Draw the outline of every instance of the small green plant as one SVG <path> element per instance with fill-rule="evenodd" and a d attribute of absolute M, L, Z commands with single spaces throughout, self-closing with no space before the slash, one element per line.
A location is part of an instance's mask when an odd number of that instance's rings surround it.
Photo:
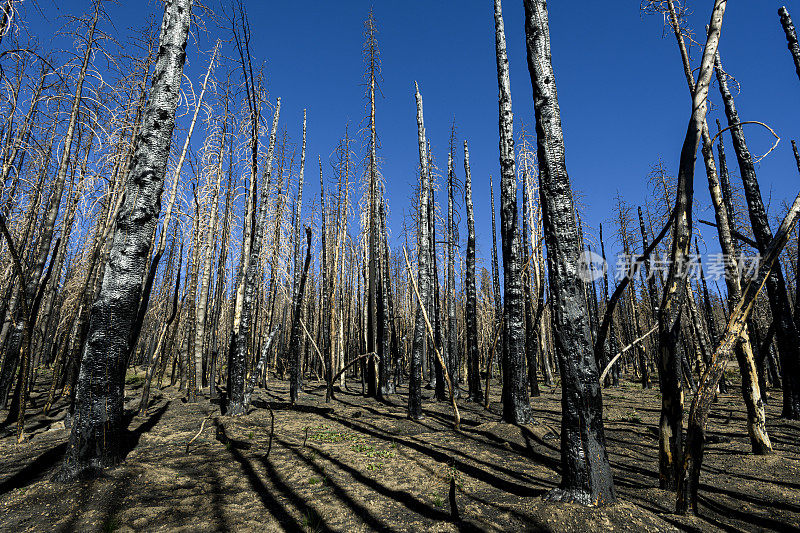
<path fill-rule="evenodd" d="M 252 431 L 250 431 L 247 436 L 247 438 L 252 440 L 254 437 L 254 432 Z"/>
<path fill-rule="evenodd" d="M 383 462 L 371 462 L 367 464 L 367 470 L 372 471 L 379 471 L 383 469 L 385 465 Z"/>
<path fill-rule="evenodd" d="M 316 513 L 308 509 L 303 516 L 303 526 L 304 530 L 310 533 L 315 533 L 323 530 L 321 519 Z"/>
<path fill-rule="evenodd" d="M 121 527 L 120 522 L 117 518 L 112 516 L 107 519 L 103 524 L 102 528 L 104 532 L 109 533 L 115 531 Z"/>
<path fill-rule="evenodd" d="M 636 411 L 637 410 L 632 410 L 626 415 L 622 416 L 620 420 L 623 422 L 635 423 L 638 424 L 642 423 L 642 419 Z"/>
<path fill-rule="evenodd" d="M 319 484 L 321 480 L 319 478 L 312 476 L 310 478 L 309 476 L 308 483 L 310 485 L 315 485 Z"/>
<path fill-rule="evenodd" d="M 435 507 L 440 508 L 444 505 L 442 496 L 438 495 L 440 494 L 435 494 L 432 499 L 432 502 Z"/>
<path fill-rule="evenodd" d="M 330 443 L 353 442 L 359 441 L 360 437 L 356 434 L 343 431 L 330 430 L 328 427 L 323 425 L 317 428 L 311 428 L 315 431 L 309 436 L 309 440 L 321 443 Z"/>

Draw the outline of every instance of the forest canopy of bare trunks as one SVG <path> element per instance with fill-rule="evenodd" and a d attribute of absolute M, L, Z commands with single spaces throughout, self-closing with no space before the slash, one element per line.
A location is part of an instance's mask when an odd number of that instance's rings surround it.
<path fill-rule="evenodd" d="M 311 401 L 325 407 L 357 394 L 369 406 L 403 405 L 408 421 L 421 424 L 437 401 L 451 413 L 443 432 L 463 436 L 476 408 L 510 426 L 536 427 L 539 396 L 556 391 L 561 403 L 557 469 L 561 483 L 543 493 L 544 500 L 597 508 L 621 504 L 614 463 L 607 445 L 603 395 L 613 389 L 655 389 L 652 456 L 653 486 L 668 492 L 676 515 L 699 513 L 710 420 L 722 394 L 735 395 L 745 414 L 740 432 L 753 456 L 781 454 L 783 443 L 771 440 L 767 407 L 777 402 L 794 444 L 800 435 L 800 297 L 799 233 L 800 195 L 771 210 L 759 187 L 758 161 L 779 153 L 757 154 L 748 149 L 747 133 L 765 129 L 791 143 L 799 173 L 800 157 L 791 135 L 736 111 L 737 80 L 724 69 L 726 0 L 646 0 L 629 8 L 662 19 L 687 85 L 685 132 L 654 166 L 648 178 L 651 194 L 640 206 L 618 194 L 605 228 L 583 226 L 584 209 L 567 173 L 567 147 L 564 143 L 546 0 L 524 0 L 524 42 L 507 42 L 501 0 L 493 0 L 496 54 L 498 146 L 475 146 L 451 123 L 449 138 L 432 140 L 426 133 L 423 80 L 409 80 L 408 116 L 416 115 L 418 154 L 412 208 L 399 228 L 389 228 L 390 190 L 382 173 L 380 96 L 381 68 L 379 22 L 370 10 L 363 24 L 363 123 L 341 125 L 341 140 L 323 155 L 306 153 L 307 141 L 315 135 L 313 117 L 281 115 L 282 95 L 271 95 L 264 59 L 254 53 L 246 1 L 163 0 L 158 16 L 126 43 L 116 42 L 107 0 L 93 0 L 63 22 L 75 48 L 49 51 L 20 31 L 38 11 L 20 7 L 34 0 L 0 1 L 0 408 L 3 437 L 21 448 L 36 438 L 30 424 L 63 409 L 64 445 L 47 478 L 58 485 L 96 478 L 123 465 L 130 448 L 129 423 L 150 416 L 165 391 L 210 409 L 193 419 L 197 439 L 213 422 L 227 447 L 224 424 L 268 410 L 271 420 L 267 457 L 282 429 L 275 422 L 278 410 L 301 413 Z M 514 117 L 510 76 L 507 48 L 526 50 L 534 115 Z M 796 68 L 800 95 L 800 45 L 788 10 L 781 6 L 774 29 L 786 37 L 785 69 Z M 495 178 L 470 171 L 470 151 L 498 156 Z M 474 210 L 491 210 L 491 237 L 479 245 Z M 699 218 L 694 191 L 708 185 L 714 217 Z M 709 16 L 707 28 L 689 28 L 687 5 Z M 626 268 L 615 276 L 618 258 L 605 253 L 612 241 L 622 248 Z M 449 521 L 462 523 L 452 476 Z M 193 32 L 213 34 L 211 50 L 199 50 Z M 197 79 L 183 71 L 188 57 L 203 70 Z M 700 248 L 723 251 L 713 264 Z M 255 401 L 268 393 L 280 402 Z"/>

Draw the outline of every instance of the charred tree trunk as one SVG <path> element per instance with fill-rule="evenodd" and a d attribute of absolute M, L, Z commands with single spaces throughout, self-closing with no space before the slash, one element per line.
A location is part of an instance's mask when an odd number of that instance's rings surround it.
<path fill-rule="evenodd" d="M 562 376 L 561 487 L 552 491 L 548 496 L 550 500 L 575 502 L 586 505 L 600 505 L 613 502 L 616 498 L 606 448 L 602 416 L 602 399 L 597 367 L 591 342 L 587 305 L 577 273 L 577 262 L 582 248 L 575 219 L 571 188 L 565 165 L 565 152 L 554 73 L 552 69 L 547 5 L 545 0 L 524 0 L 527 57 L 534 98 L 540 181 L 540 199 L 545 243 L 547 247 L 553 331 Z"/>
<path fill-rule="evenodd" d="M 247 372 L 247 359 L 250 333 L 254 325 L 253 314 L 253 305 L 255 298 L 259 259 L 264 235 L 266 221 L 267 203 L 269 199 L 269 180 L 271 175 L 277 128 L 281 106 L 279 97 L 274 114 L 264 175 L 266 179 L 266 185 L 262 187 L 260 203 L 258 207 L 257 218 L 253 228 L 253 241 L 249 250 L 250 256 L 246 263 L 247 267 L 242 280 L 244 287 L 242 301 L 241 314 L 237 331 L 235 323 L 231 336 L 228 366 L 228 414 L 235 415 L 245 414 L 244 409 L 245 381 Z"/>
<path fill-rule="evenodd" d="M 465 189 L 465 201 L 468 233 L 467 240 L 465 285 L 466 295 L 465 321 L 466 325 L 466 345 L 468 398 L 472 401 L 478 403 L 482 400 L 480 377 L 480 355 L 478 349 L 477 304 L 477 296 L 475 270 L 475 234 L 469 153 L 466 139 L 464 143 Z"/>
<path fill-rule="evenodd" d="M 786 36 L 788 48 L 792 55 L 799 80 L 800 78 L 800 45 L 798 42 L 796 31 L 788 11 L 784 5 L 778 11 L 784 31 Z"/>
<path fill-rule="evenodd" d="M 518 228 L 519 219 L 517 211 L 517 187 L 514 150 L 513 119 L 507 51 L 501 0 L 495 0 L 494 5 L 496 59 L 499 94 L 499 144 L 501 175 L 500 205 L 501 221 L 501 238 L 503 254 L 505 317 L 504 323 L 503 370 L 503 420 L 515 424 L 527 424 L 533 420 L 528 394 L 525 367 L 525 342 L 523 276 L 521 256 L 521 246 Z"/>
<path fill-rule="evenodd" d="M 418 141 L 420 164 L 420 192 L 418 225 L 419 223 L 418 268 L 418 284 L 420 295 L 420 301 L 416 308 L 410 364 L 408 416 L 414 420 L 418 420 L 422 418 L 421 380 L 422 360 L 424 356 L 426 339 L 426 329 L 425 320 L 421 306 L 427 301 L 429 288 L 428 277 L 429 241 L 427 208 L 429 201 L 429 180 L 426 150 L 426 136 L 425 132 L 422 97 L 415 82 L 415 93 L 417 112 Z"/>
<path fill-rule="evenodd" d="M 136 149 L 125 187 L 125 199 L 117 220 L 117 227 L 99 295 L 92 307 L 88 340 L 81 363 L 76 394 L 76 409 L 68 446 L 58 478 L 64 480 L 77 478 L 118 463 L 122 459 L 124 365 L 130 351 L 131 329 L 137 316 L 148 251 L 160 209 L 160 201 L 186 55 L 185 51 L 191 14 L 192 0 L 168 0 L 165 5 L 160 41 L 150 98 L 143 117 L 144 123 L 135 143 Z"/>
<path fill-rule="evenodd" d="M 312 231 L 310 227 L 305 228 L 306 236 L 307 252 L 302 274 L 299 281 L 297 294 L 294 303 L 294 311 L 291 335 L 289 343 L 290 357 L 290 403 L 295 406 L 302 386 L 301 359 L 301 316 L 303 299 L 308 271 L 311 259 L 311 243 Z"/>

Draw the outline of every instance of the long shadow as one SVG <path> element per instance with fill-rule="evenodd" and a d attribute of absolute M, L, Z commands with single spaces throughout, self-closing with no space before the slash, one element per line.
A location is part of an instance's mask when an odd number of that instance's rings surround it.
<path fill-rule="evenodd" d="M 516 495 L 529 497 L 546 491 L 538 491 L 527 486 L 512 482 L 460 460 L 456 459 L 446 453 L 431 449 L 417 442 L 394 435 L 390 436 L 376 429 L 370 429 L 336 417 L 325 416 L 330 420 L 341 424 L 353 430 L 362 432 L 379 439 L 386 440 L 393 440 L 426 455 L 439 462 L 446 463 L 451 463 L 463 472 L 475 478 L 484 480 L 497 488 Z"/>
<path fill-rule="evenodd" d="M 211 494 L 212 505 L 214 512 L 213 518 L 215 519 L 216 525 L 218 531 L 229 531 L 231 528 L 225 516 L 223 496 L 221 495 L 222 489 L 218 472 L 212 468 L 208 468 L 211 478 L 212 496 Z"/>
<path fill-rule="evenodd" d="M 417 499 L 408 492 L 389 488 L 366 476 L 356 469 L 350 466 L 345 464 L 314 445 L 313 450 L 321 457 L 352 476 L 357 481 L 370 488 L 375 492 L 390 498 L 401 504 L 411 511 L 427 518 L 435 520 L 441 520 L 445 521 L 450 520 L 450 514 L 430 506 Z"/>
<path fill-rule="evenodd" d="M 68 443 L 65 442 L 51 448 L 40 455 L 29 464 L 0 484 L 0 494 L 4 494 L 13 489 L 20 488 L 40 480 L 63 458 Z M 128 431 L 126 436 L 123 440 L 123 457 L 136 447 L 142 434 L 150 430 L 156 425 L 168 408 L 169 402 L 156 411 L 144 422 L 133 431 Z M 133 418 L 133 413 L 127 413 L 124 418 L 124 423 L 127 427 Z"/>
<path fill-rule="evenodd" d="M 372 515 L 367 508 L 355 501 L 347 492 L 344 488 L 333 480 L 328 475 L 320 466 L 306 457 L 301 453 L 291 444 L 281 439 L 276 439 L 276 443 L 281 444 L 283 447 L 309 466 L 318 474 L 322 477 L 326 479 L 326 483 L 333 491 L 338 498 L 349 507 L 370 527 L 377 531 L 394 531 L 390 527 L 383 523 L 376 517 Z M 268 474 L 277 488 L 291 499 L 295 500 L 300 498 L 295 493 L 290 490 L 280 478 L 271 461 L 266 457 L 262 457 L 260 460 Z"/>
<path fill-rule="evenodd" d="M 274 498 L 253 467 L 248 459 L 235 447 L 231 446 L 228 450 L 233 458 L 240 464 L 245 475 L 251 487 L 257 494 L 261 500 L 266 510 L 270 512 L 278 521 L 283 526 L 292 531 L 305 531 L 303 525 L 296 520 L 279 501 Z"/>
<path fill-rule="evenodd" d="M 264 409 L 281 410 L 322 415 L 324 415 L 333 411 L 333 407 L 320 407 L 303 404 L 295 404 L 293 407 L 288 401 L 275 401 L 253 400 L 251 403 L 252 407 Z"/>
<path fill-rule="evenodd" d="M 166 412 L 172 401 L 168 401 L 155 411 L 143 422 L 135 429 L 126 431 L 126 438 L 124 439 L 123 458 L 133 450 L 138 444 L 142 435 L 154 428 Z M 128 411 L 124 417 L 124 424 L 127 428 L 135 417 L 135 411 Z"/>
<path fill-rule="evenodd" d="M 733 518 L 757 528 L 762 528 L 767 527 L 779 531 L 789 531 L 796 530 L 796 523 L 794 526 L 790 523 L 777 520 L 763 514 L 755 514 L 745 511 L 740 510 L 732 506 L 726 506 L 705 496 L 699 495 L 698 498 L 699 502 L 706 507 L 723 517 Z M 708 518 L 700 514 L 704 519 Z"/>
<path fill-rule="evenodd" d="M 63 457 L 67 447 L 66 442 L 48 449 L 31 462 L 9 478 L 0 483 L 0 495 L 4 494 L 12 490 L 26 486 L 46 477 L 46 475 Z"/>

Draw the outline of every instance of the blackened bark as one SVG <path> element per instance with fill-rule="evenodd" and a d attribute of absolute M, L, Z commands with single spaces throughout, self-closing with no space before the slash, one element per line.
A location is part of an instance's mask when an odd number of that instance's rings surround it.
<path fill-rule="evenodd" d="M 468 233 L 467 240 L 465 285 L 466 295 L 465 321 L 466 325 L 466 347 L 467 369 L 468 395 L 469 400 L 477 403 L 481 401 L 480 366 L 480 356 L 478 350 L 477 310 L 477 298 L 475 268 L 476 243 L 471 182 L 471 176 L 468 145 L 465 139 L 464 146 L 465 186 L 465 201 Z"/>
<path fill-rule="evenodd" d="M 447 277 L 445 291 L 445 295 L 447 319 L 447 343 L 446 358 L 447 370 L 453 385 L 458 392 L 459 374 L 459 361 L 457 343 L 457 331 L 455 285 L 455 259 L 456 233 L 454 225 L 454 184 L 455 178 L 454 167 L 454 130 L 451 130 L 451 145 L 448 157 L 448 181 L 447 185 L 448 203 L 447 229 L 446 233 L 447 243 Z"/>
<path fill-rule="evenodd" d="M 686 263 L 691 237 L 694 169 L 697 157 L 697 151 L 705 124 L 708 90 L 713 70 L 713 59 L 718 46 L 722 19 L 727 4 L 726 0 L 716 0 L 710 21 L 707 41 L 705 45 L 697 81 L 692 92 L 692 109 L 680 156 L 677 192 L 672 231 L 673 239 L 670 257 L 670 267 L 659 310 L 659 332 L 660 366 L 662 385 L 662 405 L 660 422 L 659 475 L 662 488 L 675 489 L 677 470 L 681 464 L 682 442 L 683 396 L 680 357 L 677 352 L 680 333 L 681 308 L 686 294 Z M 691 71 L 686 77 L 691 79 Z"/>
<path fill-rule="evenodd" d="M 690 510 L 695 514 L 698 509 L 698 496 L 699 478 L 704 452 L 705 431 L 711 406 L 715 397 L 714 391 L 723 373 L 727 360 L 746 328 L 747 319 L 752 311 L 755 300 L 766 281 L 770 271 L 778 262 L 780 254 L 800 213 L 800 195 L 798 195 L 783 220 L 774 237 L 765 248 L 758 272 L 748 284 L 730 317 L 721 343 L 712 356 L 712 360 L 702 377 L 698 390 L 693 399 L 689 420 L 686 444 L 679 474 L 676 504 L 676 511 L 683 514 Z"/>
<path fill-rule="evenodd" d="M 501 0 L 494 1 L 496 59 L 499 95 L 499 145 L 501 174 L 500 201 L 502 251 L 503 255 L 505 313 L 504 329 L 503 362 L 503 418 L 507 423 L 526 424 L 533 420 L 526 383 L 523 276 L 517 212 L 517 185 L 514 153 L 513 120 L 509 71 Z"/>
<path fill-rule="evenodd" d="M 784 31 L 786 36 L 788 48 L 792 55 L 799 80 L 800 78 L 800 47 L 797 36 L 796 31 L 788 11 L 784 5 L 778 11 Z"/>
<path fill-rule="evenodd" d="M 414 420 L 422 419 L 421 376 L 422 359 L 424 354 L 424 345 L 426 341 L 425 324 L 421 306 L 428 298 L 428 264 L 429 244 L 427 208 L 429 201 L 429 181 L 426 151 L 426 138 L 424 122 L 422 97 L 415 82 L 416 113 L 418 132 L 418 144 L 420 163 L 420 185 L 419 216 L 418 223 L 420 227 L 418 253 L 418 283 L 420 295 L 420 301 L 416 311 L 410 363 L 408 417 Z"/>
<path fill-rule="evenodd" d="M 272 169 L 277 127 L 279 121 L 281 102 L 278 98 L 273 119 L 266 164 L 264 171 L 266 186 L 262 186 L 260 204 L 257 208 L 257 217 L 253 229 L 253 239 L 249 249 L 250 256 L 246 263 L 247 267 L 243 277 L 243 293 L 241 315 L 238 332 L 234 326 L 232 330 L 229 352 L 228 371 L 228 414 L 235 415 L 245 414 L 244 403 L 246 368 L 250 334 L 254 324 L 253 311 L 258 273 L 258 267 L 266 221 L 267 203 L 269 199 L 269 185 Z M 256 211 L 255 204 L 252 209 Z"/>
<path fill-rule="evenodd" d="M 548 494 L 550 500 L 571 501 L 587 505 L 600 505 L 610 503 L 616 499 L 611 470 L 607 456 L 602 416 L 602 398 L 594 352 L 591 344 L 587 305 L 577 273 L 577 261 L 582 250 L 575 219 L 570 182 L 566 171 L 564 146 L 554 73 L 552 69 L 547 5 L 545 0 L 524 0 L 527 54 L 534 99 L 540 180 L 540 195 L 545 243 L 547 247 L 553 331 L 562 376 L 561 487 Z"/>
<path fill-rule="evenodd" d="M 773 317 L 776 322 L 776 335 L 783 373 L 783 404 L 782 417 L 794 420 L 800 419 L 800 337 L 794 321 L 781 264 L 779 260 L 771 270 L 766 282 L 769 302 Z M 759 252 L 763 256 L 772 239 L 772 235 L 765 207 L 763 203 L 752 157 L 747 146 L 741 123 L 718 53 L 716 57 L 717 78 L 739 166 L 753 232 Z"/>
<path fill-rule="evenodd" d="M 302 274 L 299 282 L 297 294 L 294 303 L 294 310 L 291 334 L 289 343 L 290 357 L 290 402 L 293 406 L 296 404 L 302 384 L 301 361 L 301 316 L 303 299 L 308 271 L 311 259 L 311 243 L 312 231 L 310 227 L 305 228 L 306 236 L 307 252 Z"/>
<path fill-rule="evenodd" d="M 165 5 L 159 48 L 150 96 L 143 118 L 144 124 L 135 142 L 135 151 L 125 188 L 125 200 L 117 219 L 117 226 L 99 295 L 92 307 L 88 340 L 82 359 L 76 394 L 76 409 L 64 462 L 57 477 L 62 480 L 77 478 L 117 464 L 122 459 L 124 365 L 130 350 L 131 329 L 139 308 L 139 301 L 148 253 L 160 209 L 160 199 L 175 121 L 175 115 L 186 55 L 185 51 L 191 14 L 192 0 L 168 0 Z"/>
<path fill-rule="evenodd" d="M 523 178 L 523 202 L 522 231 L 524 272 L 525 318 L 525 349 L 527 364 L 527 371 L 531 397 L 540 396 L 536 368 L 536 356 L 538 342 L 537 335 L 537 330 L 534 319 L 532 288 L 532 268 L 530 260 L 527 223 L 529 215 L 528 178 L 527 172 Z"/>
<path fill-rule="evenodd" d="M 492 242 L 491 269 L 492 267 L 492 283 L 495 312 L 494 321 L 494 329 L 502 328 L 503 316 L 503 306 L 500 292 L 498 259 L 497 242 L 496 219 L 496 213 L 493 188 L 493 178 L 489 176 L 491 207 L 492 232 L 491 236 Z M 487 380 L 491 377 L 492 371 L 491 363 L 487 368 Z M 499 339 L 501 352 L 502 354 L 503 337 L 502 332 Z"/>
<path fill-rule="evenodd" d="M 432 341 L 434 348 L 430 353 L 434 370 L 433 374 L 435 381 L 434 387 L 436 400 L 444 401 L 448 399 L 444 374 L 445 370 L 439 360 L 435 355 L 436 350 L 443 350 L 442 336 L 440 294 L 439 287 L 438 259 L 436 250 L 435 192 L 429 183 L 427 217 L 428 215 L 428 231 L 429 241 L 428 254 L 429 276 L 428 281 L 429 285 L 428 296 L 423 301 L 428 302 L 428 315 L 433 327 L 434 333 Z M 430 183 L 430 169 L 432 165 L 430 161 L 430 152 L 428 152 L 429 160 L 429 181 Z"/>

